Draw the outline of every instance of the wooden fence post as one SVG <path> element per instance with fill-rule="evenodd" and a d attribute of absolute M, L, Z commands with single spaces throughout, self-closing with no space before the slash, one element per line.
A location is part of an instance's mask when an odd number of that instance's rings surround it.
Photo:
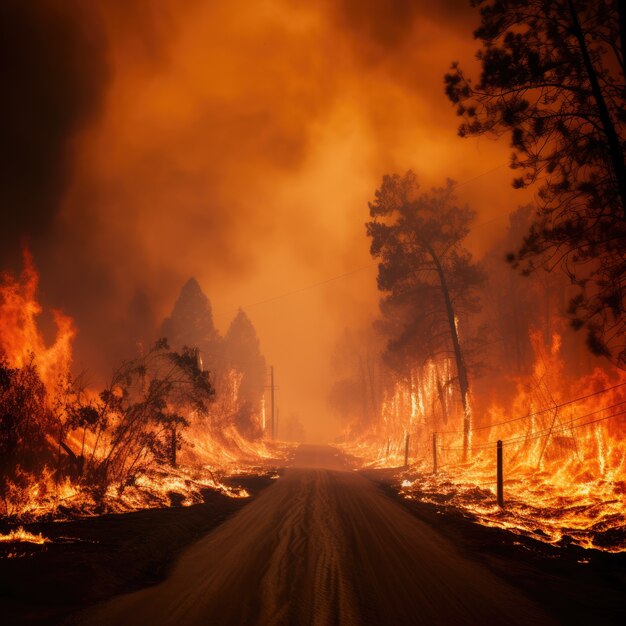
<path fill-rule="evenodd" d="M 409 450 L 409 446 L 410 436 L 408 432 L 406 433 L 405 448 L 405 462 L 403 466 L 408 467 L 409 463 L 408 464 Z"/>
<path fill-rule="evenodd" d="M 504 508 L 503 481 L 503 452 L 502 441 L 498 439 L 497 444 L 497 500 L 498 506 Z"/>

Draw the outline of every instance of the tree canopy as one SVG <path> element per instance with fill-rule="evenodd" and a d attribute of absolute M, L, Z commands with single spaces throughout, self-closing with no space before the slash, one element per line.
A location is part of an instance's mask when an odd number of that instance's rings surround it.
<path fill-rule="evenodd" d="M 190 278 L 182 288 L 173 308 L 171 316 L 165 319 L 161 328 L 161 335 L 168 338 L 169 343 L 178 350 L 184 346 L 191 346 L 199 348 L 204 359 L 214 357 L 217 350 L 217 345 L 220 339 L 218 332 L 214 325 L 210 301 L 204 293 L 195 278 Z"/>
<path fill-rule="evenodd" d="M 475 310 L 478 305 L 476 287 L 483 282 L 483 274 L 463 245 L 475 213 L 466 206 L 459 206 L 454 196 L 454 182 L 449 179 L 444 187 L 433 189 L 428 193 L 420 193 L 416 175 L 410 171 L 403 175 L 385 176 L 369 207 L 372 220 L 365 225 L 371 241 L 371 255 L 379 259 L 378 288 L 386 294 L 381 301 L 382 327 L 390 337 L 387 353 L 401 369 L 411 365 L 419 366 L 430 360 L 448 357 L 454 359 L 464 411 L 464 429 L 467 437 L 470 427 L 469 384 L 466 364 L 458 329 L 460 315 Z"/>
<path fill-rule="evenodd" d="M 224 339 L 224 353 L 227 366 L 241 373 L 241 379 L 239 390 L 240 405 L 239 413 L 236 417 L 238 428 L 246 434 L 254 434 L 250 431 L 256 426 L 253 416 L 257 412 L 263 396 L 265 381 L 265 360 L 260 350 L 259 340 L 255 329 L 246 313 L 241 308 L 231 323 Z"/>
<path fill-rule="evenodd" d="M 626 113 L 626 86 L 625 73 L 626 7 L 618 0 L 471 0 L 480 9 L 481 23 L 474 35 L 483 44 L 477 55 L 482 69 L 477 83 L 468 78 L 456 62 L 445 77 L 446 93 L 464 119 L 458 131 L 461 136 L 510 134 L 513 151 L 511 167 L 521 172 L 512 182 L 517 188 L 538 184 L 540 205 L 527 236 L 509 260 L 527 274 L 541 267 L 550 270 L 560 265 L 580 291 L 568 307 L 574 329 L 587 328 L 587 343 L 592 352 L 626 364 L 624 312 L 626 212 L 626 166 L 624 161 Z"/>

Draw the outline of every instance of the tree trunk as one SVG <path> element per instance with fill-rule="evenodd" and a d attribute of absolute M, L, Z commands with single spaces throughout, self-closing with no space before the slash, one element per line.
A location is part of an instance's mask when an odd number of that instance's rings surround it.
<path fill-rule="evenodd" d="M 176 428 L 172 426 L 170 436 L 170 460 L 172 467 L 176 467 L 177 463 L 177 437 Z"/>
<path fill-rule="evenodd" d="M 448 421 L 448 414 L 445 395 L 444 391 L 444 387 L 439 376 L 439 374 L 436 370 L 436 385 L 438 397 L 439 402 L 441 407 L 442 417 L 443 424 L 447 425 Z M 434 401 L 433 403 L 433 415 L 434 413 Z"/>
<path fill-rule="evenodd" d="M 428 251 L 432 258 L 438 275 L 442 292 L 444 299 L 453 347 L 459 382 L 462 403 L 464 415 L 463 422 L 463 460 L 467 461 L 470 444 L 471 418 L 471 410 L 469 402 L 469 380 L 459 340 L 454 311 L 450 296 L 444 271 L 438 258 L 434 251 L 429 246 Z"/>
<path fill-rule="evenodd" d="M 551 292 L 549 282 L 546 278 L 544 285 L 545 313 L 544 343 L 548 346 L 552 346 L 552 327 L 551 304 Z"/>
<path fill-rule="evenodd" d="M 361 382 L 361 389 L 362 409 L 363 413 L 362 420 L 365 425 L 369 424 L 369 414 L 367 404 L 367 385 L 362 357 L 359 355 L 359 370 Z"/>
<path fill-rule="evenodd" d="M 626 4 L 621 0 L 616 0 L 619 21 L 620 41 L 620 55 L 618 59 L 622 68 L 622 73 L 625 74 L 626 58 Z"/>
<path fill-rule="evenodd" d="M 371 359 L 368 354 L 367 361 L 367 367 L 369 383 L 370 392 L 371 408 L 372 413 L 375 414 L 377 405 L 376 395 L 375 382 L 372 366 Z"/>
<path fill-rule="evenodd" d="M 84 459 L 83 455 L 76 455 L 70 447 L 64 442 L 60 440 L 59 443 L 60 447 L 67 453 L 69 459 L 70 469 L 70 477 L 74 479 L 76 478 L 80 478 L 82 475 L 84 463 Z"/>
<path fill-rule="evenodd" d="M 597 108 L 602 127 L 608 144 L 611 164 L 616 180 L 620 199 L 622 206 L 622 220 L 626 215 L 626 165 L 620 140 L 611 117 L 600 85 L 588 51 L 587 45 L 573 0 L 568 0 L 568 5 L 572 21 L 572 31 L 579 45 L 584 66 L 590 82 L 591 89 Z"/>

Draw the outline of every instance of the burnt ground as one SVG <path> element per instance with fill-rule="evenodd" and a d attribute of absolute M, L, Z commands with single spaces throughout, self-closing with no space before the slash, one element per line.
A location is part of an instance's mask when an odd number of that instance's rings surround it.
<path fill-rule="evenodd" d="M 346 458 L 339 451 L 327 446 L 300 446 L 283 477 L 242 510 L 184 551 L 162 584 L 120 596 L 75 616 L 70 623 L 82 626 L 205 626 L 212 623 L 221 626 L 263 625 L 282 626 L 416 626 L 497 626 L 554 626 L 557 622 L 542 608 L 475 559 L 462 555 L 451 542 L 389 497 L 372 481 L 350 469 Z"/>
<path fill-rule="evenodd" d="M 274 481 L 266 477 L 237 477 L 236 482 L 252 493 L 252 498 L 240 500 L 231 499 L 213 492 L 206 494 L 206 502 L 192 507 L 148 510 L 72 521 L 28 525 L 28 530 L 42 533 L 56 542 L 42 547 L 25 546 L 30 554 L 21 558 L 0 559 L 0 612 L 3 624 L 56 624 L 87 607 L 104 602 L 117 595 L 151 587 L 169 578 L 181 552 L 242 509 Z M 626 554 L 611 554 L 570 545 L 557 547 L 503 530 L 481 526 L 453 508 L 401 498 L 391 484 L 392 471 L 374 470 L 360 473 L 376 484 L 378 490 L 453 546 L 462 558 L 482 566 L 547 612 L 557 624 L 626 624 Z M 412 567 L 418 575 L 420 570 L 441 569 L 442 565 L 427 562 L 415 555 Z M 285 503 L 289 510 L 294 506 L 291 494 Z M 345 489 L 337 505 L 345 507 Z M 251 508 L 249 517 L 256 517 Z"/>
<path fill-rule="evenodd" d="M 40 533 L 53 541 L 42 546 L 30 544 L 0 544 L 0 552 L 18 552 L 19 558 L 0 558 L 0 622 L 9 626 L 59 624 L 70 614 L 119 594 L 154 585 L 165 578 L 180 551 L 213 529 L 252 501 L 259 492 L 274 482 L 267 476 L 236 476 L 231 483 L 244 487 L 251 494 L 251 498 L 233 499 L 211 490 L 204 493 L 204 503 L 188 507 L 150 509 L 120 514 L 112 514 L 66 521 L 25 524 L 26 529 L 35 533 Z"/>
<path fill-rule="evenodd" d="M 371 470 L 364 473 L 390 497 L 399 503 L 416 517 L 425 522 L 451 541 L 462 554 L 484 564 L 494 573 L 525 593 L 530 598 L 550 612 L 557 621 L 569 625 L 609 625 L 626 624 L 626 553 L 611 553 L 569 545 L 556 546 L 502 529 L 483 526 L 468 518 L 467 514 L 451 506 L 439 505 L 403 498 L 391 484 L 391 477 L 396 470 Z"/>

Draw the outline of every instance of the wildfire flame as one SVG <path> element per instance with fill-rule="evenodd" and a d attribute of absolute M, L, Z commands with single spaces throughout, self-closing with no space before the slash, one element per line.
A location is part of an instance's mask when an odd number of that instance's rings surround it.
<path fill-rule="evenodd" d="M 504 528 L 551 543 L 568 542 L 609 551 L 626 551 L 626 444 L 623 435 L 626 424 L 626 371 L 597 369 L 590 375 L 574 380 L 567 379 L 560 353 L 561 339 L 556 332 L 547 347 L 540 332 L 532 332 L 531 339 L 536 358 L 532 374 L 513 382 L 518 389 L 509 407 L 492 406 L 473 427 L 469 461 L 463 462 L 462 408 L 449 387 L 442 397 L 436 379 L 447 380 L 450 362 L 429 363 L 409 381 L 398 381 L 382 405 L 380 427 L 350 446 L 354 453 L 370 460 L 368 464 L 375 467 L 400 467 L 404 465 L 406 438 L 410 435 L 409 468 L 399 477 L 399 486 L 405 497 L 459 508 L 482 524 Z M 503 441 L 504 509 L 496 505 L 496 443 Z M 433 444 L 436 449 L 437 474 L 434 473 Z"/>
<path fill-rule="evenodd" d="M 59 470 L 63 443 L 70 450 L 80 451 L 82 459 L 103 459 L 106 448 L 102 441 L 107 435 L 100 436 L 84 427 L 66 427 L 62 440 L 48 424 L 46 434 L 51 458 L 55 457 L 54 468 L 47 466 L 37 473 L 28 473 L 17 466 L 12 477 L 4 481 L 0 514 L 12 520 L 30 521 L 44 517 L 67 515 L 93 515 L 104 510 L 119 512 L 154 506 L 189 505 L 203 501 L 203 492 L 207 490 L 218 491 L 229 497 L 248 497 L 247 490 L 226 485 L 220 480 L 224 475 L 255 471 L 266 460 L 288 453 L 286 447 L 261 441 L 249 441 L 228 421 L 238 410 L 241 375 L 233 369 L 225 378 L 216 402 L 211 405 L 208 420 L 202 420 L 192 413 L 188 416 L 191 445 L 182 450 L 176 466 L 163 464 L 143 469 L 129 482 L 110 486 L 96 497 L 93 488 L 87 488 L 80 478 L 69 476 Z M 7 272 L 2 275 L 0 283 L 0 353 L 10 368 L 18 369 L 33 365 L 45 389 L 44 402 L 52 415 L 62 400 L 64 380 L 69 380 L 72 357 L 72 345 L 76 332 L 73 320 L 59 311 L 51 312 L 57 329 L 54 341 L 47 345 L 37 323 L 43 309 L 37 300 L 38 276 L 30 252 L 24 250 L 24 269 L 18 279 Z M 93 389 L 82 390 L 84 397 L 97 399 L 99 394 Z M 28 533 L 19 529 L 5 537 L 27 537 Z M 260 407 L 258 419 L 261 429 L 264 421 L 264 412 Z M 114 426 L 116 421 L 113 415 L 107 423 Z M 118 390 L 113 386 L 111 393 L 119 397 Z"/>
<path fill-rule="evenodd" d="M 46 538 L 40 533 L 34 534 L 26 530 L 21 526 L 16 529 L 11 530 L 6 534 L 0 534 L 0 543 L 29 543 L 42 545 L 50 541 Z"/>
<path fill-rule="evenodd" d="M 37 318 L 43 311 L 36 297 L 39 279 L 30 251 L 25 249 L 23 253 L 24 266 L 19 280 L 8 273 L 3 273 L 0 284 L 0 353 L 6 357 L 11 367 L 23 367 L 33 358 L 37 366 L 39 375 L 49 391 L 53 390 L 59 377 L 65 375 L 69 372 L 72 356 L 72 343 L 76 334 L 73 319 L 54 309 L 52 313 L 56 328 L 56 337 L 51 345 L 47 345 L 37 323 Z"/>

